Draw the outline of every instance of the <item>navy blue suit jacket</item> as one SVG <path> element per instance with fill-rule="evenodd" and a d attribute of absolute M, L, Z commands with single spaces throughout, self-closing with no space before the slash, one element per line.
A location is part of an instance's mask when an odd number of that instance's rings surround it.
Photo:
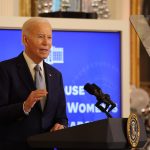
<path fill-rule="evenodd" d="M 28 137 L 37 134 L 49 131 L 52 126 L 57 122 L 66 126 L 68 122 L 66 114 L 66 103 L 63 85 L 62 77 L 60 72 L 48 64 L 44 63 L 45 76 L 47 89 L 48 92 L 46 104 L 43 113 L 39 102 L 36 103 L 29 114 L 30 115 L 25 115 L 23 111 L 23 103 L 27 98 L 31 92 L 31 91 L 35 90 L 35 85 L 28 67 L 22 53 L 17 57 L 0 63 L 0 142 L 15 142 L 25 142 Z"/>

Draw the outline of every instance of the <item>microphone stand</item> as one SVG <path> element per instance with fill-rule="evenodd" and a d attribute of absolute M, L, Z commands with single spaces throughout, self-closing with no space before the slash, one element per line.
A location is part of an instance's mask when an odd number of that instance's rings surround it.
<path fill-rule="evenodd" d="M 107 108 L 110 106 L 106 104 L 106 108 L 104 108 L 99 104 L 102 103 L 98 101 L 95 105 L 98 109 L 106 114 L 108 118 L 112 118 L 112 117 L 108 111 L 107 112 Z"/>

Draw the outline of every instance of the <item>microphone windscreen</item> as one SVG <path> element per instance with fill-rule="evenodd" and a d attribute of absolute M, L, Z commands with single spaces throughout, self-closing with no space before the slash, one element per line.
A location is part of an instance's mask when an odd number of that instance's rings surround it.
<path fill-rule="evenodd" d="M 100 91 L 103 91 L 99 88 L 101 87 L 99 87 L 95 84 L 93 82 L 92 86 L 96 89 Z"/>
<path fill-rule="evenodd" d="M 84 89 L 89 93 L 93 95 L 94 94 L 94 90 L 92 85 L 88 83 L 86 85 L 85 83 Z"/>

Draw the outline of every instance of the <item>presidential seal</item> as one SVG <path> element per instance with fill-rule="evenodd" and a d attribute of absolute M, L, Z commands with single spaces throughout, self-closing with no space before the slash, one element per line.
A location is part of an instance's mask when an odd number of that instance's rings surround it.
<path fill-rule="evenodd" d="M 136 114 L 132 113 L 132 115 L 131 113 L 127 121 L 127 135 L 128 141 L 132 148 L 138 147 L 137 146 L 139 142 L 140 134 L 140 127 L 138 118 Z"/>

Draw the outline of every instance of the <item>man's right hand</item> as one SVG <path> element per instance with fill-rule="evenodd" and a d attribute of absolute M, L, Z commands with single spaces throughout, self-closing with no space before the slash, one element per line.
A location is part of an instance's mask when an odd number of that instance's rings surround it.
<path fill-rule="evenodd" d="M 35 105 L 36 102 L 41 100 L 42 98 L 43 97 L 47 95 L 49 93 L 45 90 L 41 90 L 40 88 L 40 90 L 36 90 L 31 92 L 27 99 L 25 100 L 23 105 L 24 111 L 29 113 L 34 105 Z"/>

